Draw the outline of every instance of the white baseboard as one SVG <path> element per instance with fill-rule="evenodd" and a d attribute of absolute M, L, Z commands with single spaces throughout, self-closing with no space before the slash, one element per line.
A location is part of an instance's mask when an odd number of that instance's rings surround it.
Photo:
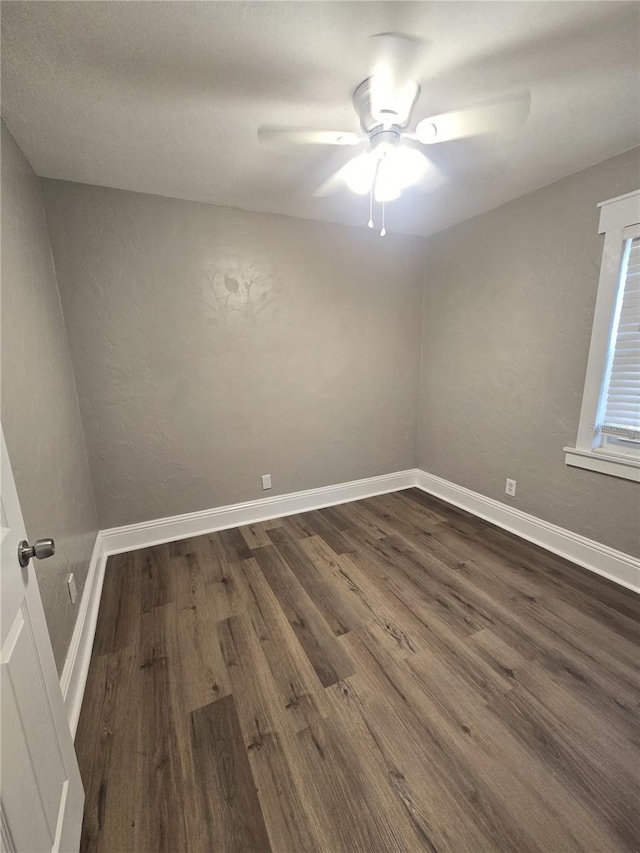
<path fill-rule="evenodd" d="M 67 717 L 72 735 L 75 738 L 91 657 L 101 596 L 107 557 L 104 551 L 101 531 L 97 533 L 73 634 L 60 681 Z"/>
<path fill-rule="evenodd" d="M 611 580 L 640 594 L 640 560 L 632 556 L 565 529 L 441 478 L 418 469 L 416 483 L 420 489 L 492 523 L 579 565 Z"/>
<path fill-rule="evenodd" d="M 288 515 L 295 514 L 416 486 L 424 491 L 490 522 L 631 590 L 640 593 L 640 560 L 634 557 L 562 528 L 478 493 L 418 469 L 409 470 L 303 491 L 100 531 L 97 536 L 75 628 L 61 679 L 61 685 L 71 732 L 75 736 L 89 667 L 107 558 L 110 555 Z"/>
<path fill-rule="evenodd" d="M 416 482 L 416 469 L 409 470 L 323 487 L 231 505 L 109 529 L 101 531 L 104 553 L 113 554 L 145 547 L 293 514 L 304 512 L 415 486 Z"/>

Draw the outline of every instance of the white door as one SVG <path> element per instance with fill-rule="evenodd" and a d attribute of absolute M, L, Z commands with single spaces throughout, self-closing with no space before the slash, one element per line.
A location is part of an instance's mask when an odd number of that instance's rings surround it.
<path fill-rule="evenodd" d="M 79 846 L 84 796 L 78 765 L 67 720 L 49 636 L 32 562 L 23 569 L 18 561 L 18 543 L 27 538 L 4 439 L 2 434 L 1 461 L 0 519 L 1 531 L 0 600 L 1 730 L 0 753 L 0 792 L 2 849 L 22 853 L 42 853 L 52 851 L 77 851 Z"/>

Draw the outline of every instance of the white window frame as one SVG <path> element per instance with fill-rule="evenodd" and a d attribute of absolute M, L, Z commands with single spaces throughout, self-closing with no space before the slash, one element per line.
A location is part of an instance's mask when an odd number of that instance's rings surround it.
<path fill-rule="evenodd" d="M 600 446 L 600 437 L 596 429 L 598 410 L 601 404 L 604 374 L 610 352 L 616 302 L 619 290 L 623 255 L 626 240 L 633 235 L 629 230 L 640 223 L 640 189 L 630 193 L 600 203 L 599 233 L 604 233 L 605 237 L 592 332 L 576 446 L 564 448 L 566 464 L 640 482 L 640 459 L 632 452 L 628 455 Z"/>

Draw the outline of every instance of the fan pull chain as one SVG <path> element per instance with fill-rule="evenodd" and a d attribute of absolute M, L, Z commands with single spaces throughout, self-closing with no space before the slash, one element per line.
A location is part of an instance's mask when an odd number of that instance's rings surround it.
<path fill-rule="evenodd" d="M 376 166 L 374 177 L 371 186 L 369 194 L 369 213 L 368 228 L 374 228 L 373 209 L 374 198 L 380 164 L 380 160 Z M 381 229 L 379 234 L 383 238 L 387 233 L 385 225 L 385 201 L 381 201 Z"/>

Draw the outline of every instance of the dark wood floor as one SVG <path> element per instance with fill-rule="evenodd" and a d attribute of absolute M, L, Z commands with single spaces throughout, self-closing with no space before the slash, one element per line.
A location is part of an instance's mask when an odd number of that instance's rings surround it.
<path fill-rule="evenodd" d="M 637 851 L 640 768 L 639 597 L 414 489 L 109 558 L 95 645 L 76 743 L 87 796 L 81 849 L 88 851 L 340 853 L 527 851 Z"/>

